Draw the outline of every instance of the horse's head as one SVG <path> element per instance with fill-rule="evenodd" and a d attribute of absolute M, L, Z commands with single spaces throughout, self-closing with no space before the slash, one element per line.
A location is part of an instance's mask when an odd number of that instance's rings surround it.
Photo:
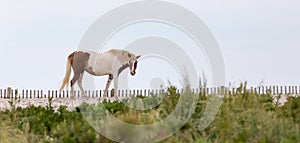
<path fill-rule="evenodd" d="M 128 54 L 129 61 L 128 65 L 129 63 L 130 72 L 133 77 L 136 73 L 137 65 L 138 61 L 136 60 L 142 56 L 138 55 L 140 56 L 136 56 L 133 54 Z"/>

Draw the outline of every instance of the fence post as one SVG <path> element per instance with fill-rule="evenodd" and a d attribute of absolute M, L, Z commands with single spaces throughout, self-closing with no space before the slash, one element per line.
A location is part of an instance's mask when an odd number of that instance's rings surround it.
<path fill-rule="evenodd" d="M 6 98 L 7 94 L 7 89 L 4 89 L 4 93 L 3 98 Z"/>
<path fill-rule="evenodd" d="M 31 90 L 29 88 L 28 93 L 28 95 L 31 100 Z"/>
<path fill-rule="evenodd" d="M 109 90 L 107 90 L 106 97 L 110 97 L 109 92 Z"/>
<path fill-rule="evenodd" d="M 70 96 L 69 97 L 70 90 L 66 90 L 66 97 L 69 98 Z"/>
<path fill-rule="evenodd" d="M 52 90 L 52 97 L 55 98 L 55 92 L 56 91 Z"/>
<path fill-rule="evenodd" d="M 224 85 L 223 87 L 222 85 L 219 89 L 219 93 L 217 94 L 225 96 L 226 93 Z"/>
<path fill-rule="evenodd" d="M 22 95 L 22 98 L 25 98 L 25 93 L 23 88 L 21 95 Z"/>
<path fill-rule="evenodd" d="M 40 90 L 40 97 L 43 98 L 43 90 Z"/>
<path fill-rule="evenodd" d="M 9 99 L 10 99 L 11 93 L 11 87 L 7 87 L 6 94 L 6 98 Z"/>
<path fill-rule="evenodd" d="M 29 93 L 27 88 L 25 91 L 25 98 L 28 99 L 29 97 Z"/>
<path fill-rule="evenodd" d="M 40 90 L 37 90 L 37 98 L 40 98 Z"/>
<path fill-rule="evenodd" d="M 13 99 L 14 97 L 14 89 L 11 88 L 10 92 L 10 96 L 9 99 Z"/>
<path fill-rule="evenodd" d="M 111 89 L 111 94 L 110 92 L 111 96 L 109 97 L 114 97 L 115 96 L 114 93 L 114 89 Z"/>

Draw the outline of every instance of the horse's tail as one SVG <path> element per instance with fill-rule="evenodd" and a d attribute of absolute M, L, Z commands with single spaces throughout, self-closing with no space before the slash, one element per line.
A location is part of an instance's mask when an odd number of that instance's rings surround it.
<path fill-rule="evenodd" d="M 71 65 L 73 61 L 74 52 L 73 54 L 72 52 L 72 54 L 68 56 L 66 68 L 65 78 L 64 76 L 63 82 L 61 86 L 59 91 L 61 92 L 64 88 L 66 86 L 68 87 L 69 82 L 71 73 L 71 66 L 73 65 Z"/>

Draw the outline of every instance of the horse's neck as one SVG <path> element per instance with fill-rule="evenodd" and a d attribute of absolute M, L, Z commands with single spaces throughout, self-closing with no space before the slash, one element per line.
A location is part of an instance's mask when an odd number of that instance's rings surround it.
<path fill-rule="evenodd" d="M 128 59 L 127 61 L 126 57 L 116 57 L 115 55 L 115 59 L 118 60 L 118 61 L 122 66 L 128 63 Z M 123 55 L 122 54 L 122 56 L 123 56 Z"/>
<path fill-rule="evenodd" d="M 119 50 L 112 50 L 107 53 L 109 53 L 114 56 L 114 58 L 118 60 L 119 63 L 123 65 L 129 62 L 127 61 L 129 60 L 127 56 L 128 52 L 127 51 Z"/>

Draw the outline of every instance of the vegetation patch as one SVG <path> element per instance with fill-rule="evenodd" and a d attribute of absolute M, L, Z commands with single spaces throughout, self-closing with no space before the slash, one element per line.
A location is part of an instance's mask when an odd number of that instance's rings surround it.
<path fill-rule="evenodd" d="M 281 106 L 272 100 L 272 96 L 268 94 L 259 95 L 251 93 L 246 90 L 235 94 L 226 95 L 223 99 L 223 102 L 213 122 L 205 130 L 199 130 L 198 127 L 204 110 L 208 102 L 213 95 L 204 96 L 200 94 L 191 118 L 176 134 L 160 142 L 172 143 L 191 142 L 207 142 L 211 143 L 220 142 L 260 142 L 264 143 L 273 142 L 300 142 L 300 97 L 289 97 L 287 102 Z M 10 108 L 12 110 L 0 111 L 0 142 L 46 142 L 50 143 L 55 142 L 95 142 L 107 143 L 112 142 L 95 131 L 85 119 L 81 113 L 84 110 L 96 106 L 92 105 L 84 104 L 72 111 L 68 111 L 66 106 L 62 106 L 55 112 L 52 106 L 50 99 L 47 107 L 37 107 L 31 106 L 27 108 Z M 123 103 L 116 102 L 110 103 L 105 101 L 103 102 L 108 111 L 117 118 L 131 124 L 149 124 L 157 122 L 167 117 L 175 108 L 181 95 L 176 93 L 176 87 L 170 87 L 166 93 L 163 93 L 162 100 L 150 97 L 137 97 L 142 99 L 143 103 L 131 102 L 139 106 L 144 105 L 146 110 L 137 110 L 130 108 Z M 161 103 L 149 110 L 149 105 L 156 105 L 156 101 Z M 242 84 L 240 88 L 244 88 Z"/>

